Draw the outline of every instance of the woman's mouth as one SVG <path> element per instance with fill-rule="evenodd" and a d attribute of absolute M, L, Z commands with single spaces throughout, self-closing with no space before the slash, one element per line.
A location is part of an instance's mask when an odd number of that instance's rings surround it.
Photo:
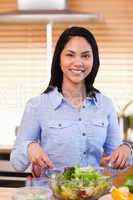
<path fill-rule="evenodd" d="M 82 69 L 70 69 L 70 70 L 73 74 L 78 75 L 84 72 L 86 70 Z"/>

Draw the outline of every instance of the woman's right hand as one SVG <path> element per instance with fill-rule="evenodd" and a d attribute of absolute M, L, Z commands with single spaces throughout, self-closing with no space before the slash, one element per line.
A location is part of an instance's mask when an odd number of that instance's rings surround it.
<path fill-rule="evenodd" d="M 53 168 L 54 166 L 51 160 L 49 160 L 48 156 L 41 147 L 38 143 L 32 143 L 28 145 L 28 156 L 30 160 L 32 163 L 33 164 L 38 166 L 42 169 L 47 168 Z"/>

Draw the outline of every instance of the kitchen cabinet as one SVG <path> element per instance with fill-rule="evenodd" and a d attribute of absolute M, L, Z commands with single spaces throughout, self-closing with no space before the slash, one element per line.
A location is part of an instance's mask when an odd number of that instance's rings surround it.
<path fill-rule="evenodd" d="M 26 182 L 28 176 L 31 175 L 30 170 L 31 169 L 29 169 L 24 172 L 16 172 L 14 168 L 12 166 L 9 160 L 10 158 L 10 154 L 11 148 L 9 147 L 4 148 L 6 147 L 2 148 L 0 148 L 0 187 L 13 187 L 11 188 L 17 187 L 21 187 L 25 186 L 25 182 Z"/>

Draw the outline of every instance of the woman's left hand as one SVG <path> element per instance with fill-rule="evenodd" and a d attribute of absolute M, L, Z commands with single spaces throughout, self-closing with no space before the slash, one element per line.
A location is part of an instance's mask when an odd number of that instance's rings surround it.
<path fill-rule="evenodd" d="M 43 170 L 41 166 L 40 168 L 40 166 L 36 164 L 32 164 L 32 176 L 38 178 L 36 177 L 40 177 L 42 173 L 42 172 L 44 169 Z"/>
<path fill-rule="evenodd" d="M 131 150 L 129 146 L 125 144 L 121 144 L 123 145 L 120 145 L 117 149 L 112 151 L 112 153 L 108 156 L 104 158 L 106 161 L 106 162 L 111 164 L 112 168 L 121 169 L 122 169 L 128 166 L 129 159 L 131 158 Z"/>

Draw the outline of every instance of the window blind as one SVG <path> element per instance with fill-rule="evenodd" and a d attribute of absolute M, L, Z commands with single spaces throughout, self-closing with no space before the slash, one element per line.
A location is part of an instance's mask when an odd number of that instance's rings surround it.
<path fill-rule="evenodd" d="M 41 24 L 30 24 L 16 25 L 12 24 L 8 25 L 0 24 L 0 119 L 3 121 L 0 124 L 0 134 L 2 134 L 2 144 L 9 144 L 13 143 L 13 138 L 14 140 L 15 135 L 14 131 L 16 126 L 19 125 L 22 113 L 26 103 L 28 99 L 34 96 L 41 94 L 48 83 L 48 70 L 46 54 L 46 26 Z"/>

